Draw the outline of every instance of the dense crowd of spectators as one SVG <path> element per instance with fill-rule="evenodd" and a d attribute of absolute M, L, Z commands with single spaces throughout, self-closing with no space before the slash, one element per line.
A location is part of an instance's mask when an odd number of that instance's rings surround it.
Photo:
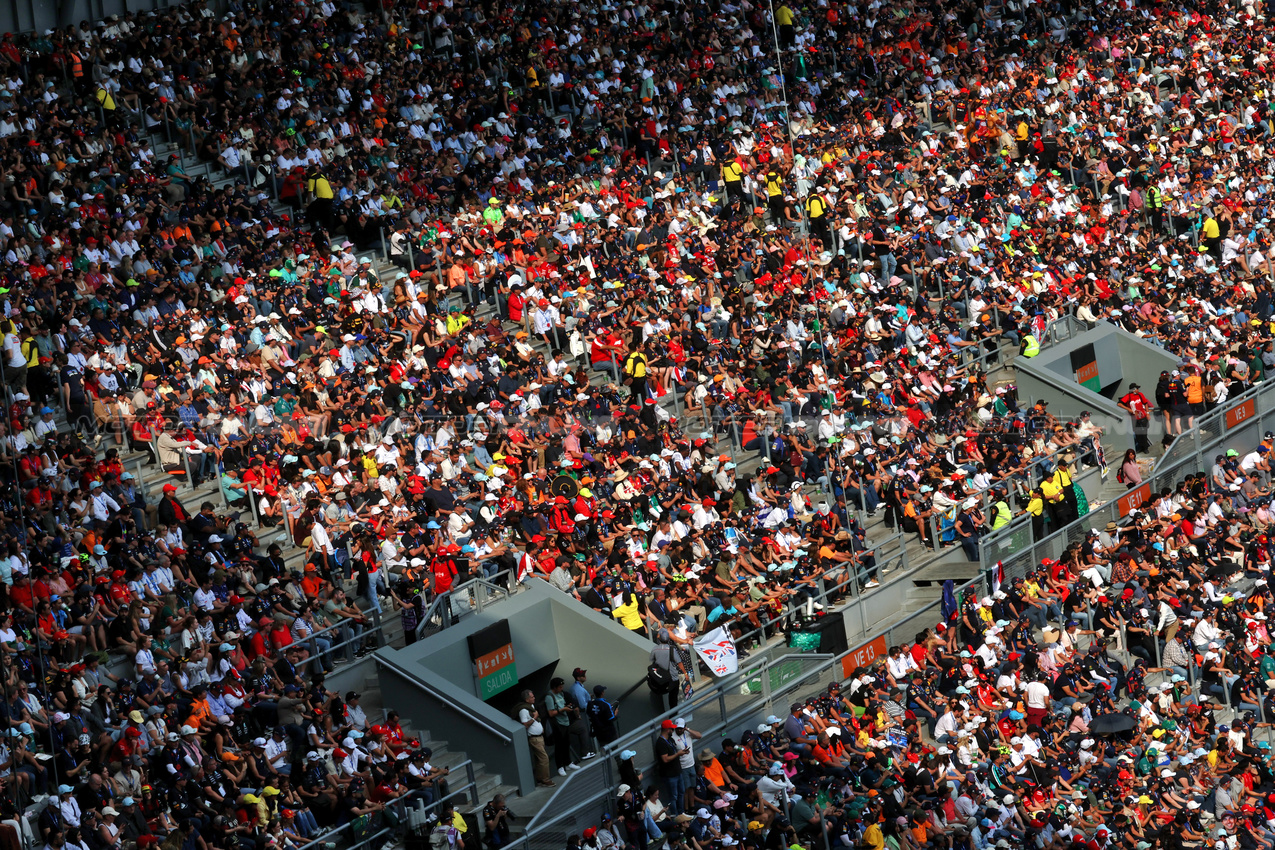
<path fill-rule="evenodd" d="M 878 564 L 863 517 L 978 559 L 979 536 L 1026 511 L 1041 535 L 1085 513 L 1076 466 L 1104 462 L 1098 428 L 1019 404 L 1013 384 L 988 384 L 983 367 L 1002 345 L 1034 357 L 1056 318 L 1112 323 L 1170 349 L 1180 360 L 1148 397 L 1134 386 L 1121 399 L 1144 454 L 1158 415 L 1167 437 L 1262 378 L 1275 361 L 1271 341 L 1269 46 L 1263 8 L 1009 2 L 832 6 L 663 3 L 251 4 L 197 4 L 0 39 L 0 262 L 6 414 L 0 444 L 6 562 L 0 562 L 9 806 L 69 786 L 42 824 L 52 842 L 112 845 L 124 823 L 177 846 L 305 838 L 318 827 L 364 817 L 400 790 L 438 777 L 321 684 L 332 664 L 371 645 L 382 606 L 400 610 L 410 635 L 430 599 L 471 576 L 547 582 L 692 661 L 686 646 L 705 628 L 774 629 L 788 605 L 876 587 Z M 1071 559 L 953 622 L 930 666 L 949 677 L 904 706 L 943 723 L 936 694 L 960 693 L 950 678 L 996 667 L 995 706 L 1010 640 L 1032 643 L 1025 627 L 1078 621 L 1109 638 L 1145 607 L 1163 639 L 1165 605 L 1185 622 L 1227 604 L 1184 585 L 1234 564 L 1264 572 L 1269 462 L 1231 462 L 1164 495 L 1114 547 L 1086 542 Z M 876 807 L 942 808 L 943 771 L 931 765 L 879 790 Z M 1208 715 L 1179 723 L 1167 707 L 1161 736 L 1200 747 Z M 734 836 L 743 844 L 784 836 L 763 805 Z M 989 815 L 1012 843 L 1037 810 L 1007 805 Z M 759 759 L 808 782 L 801 741 Z M 1029 763 L 1038 794 L 1066 781 L 1052 752 Z M 169 479 L 154 495 L 122 463 L 136 451 Z M 1236 728 L 1210 776 L 1251 764 Z M 1173 776 L 1146 790 L 1182 815 L 1187 788 Z M 132 656 L 126 682 L 97 672 L 102 651 Z M 1021 728 L 1010 736 L 1064 752 L 1076 741 Z M 1030 667 L 1023 653 L 1011 662 L 1056 684 L 1066 665 Z M 221 494 L 186 504 L 187 486 L 207 481 Z M 922 825 L 906 831 L 918 845 L 951 843 Z M 262 552 L 252 523 L 287 535 Z M 367 252 L 384 252 L 400 269 L 384 278 Z M 1119 794 L 1076 802 L 1090 816 Z M 1057 711 L 1035 725 L 1077 722 Z"/>
<path fill-rule="evenodd" d="M 938 623 L 817 694 L 728 738 L 709 741 L 682 718 L 665 721 L 655 742 L 650 776 L 633 769 L 634 750 L 622 752 L 614 812 L 568 841 L 568 847 L 594 850 L 659 844 L 672 848 L 758 847 L 949 848 L 1123 848 L 1127 850 L 1266 847 L 1271 839 L 1270 811 L 1275 784 L 1269 720 L 1275 715 L 1275 664 L 1269 623 L 1272 546 L 1267 496 L 1254 508 L 1238 507 L 1239 493 L 1227 485 L 1236 465 L 1220 459 L 1212 474 L 1194 474 L 1132 513 L 1127 524 L 1096 529 L 1024 578 L 955 598 Z M 1270 490 L 1269 469 L 1252 476 L 1262 490 Z M 1264 456 L 1275 443 L 1274 434 L 1251 453 Z"/>

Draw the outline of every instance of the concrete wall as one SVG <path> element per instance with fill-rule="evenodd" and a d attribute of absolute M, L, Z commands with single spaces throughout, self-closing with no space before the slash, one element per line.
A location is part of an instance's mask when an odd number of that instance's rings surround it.
<path fill-rule="evenodd" d="M 132 11 L 136 13 L 155 11 L 182 5 L 178 0 L 59 0 L 13 0 L 0 5 L 0 31 L 15 32 L 41 31 L 79 23 L 85 19 L 95 23 L 111 15 Z M 223 0 L 210 0 L 208 7 L 217 12 L 225 7 Z"/>
<path fill-rule="evenodd" d="M 1117 329 L 1110 325 L 1100 325 L 1093 329 L 1061 343 L 1052 344 L 1031 361 L 1034 365 L 1055 373 L 1063 380 L 1074 381 L 1075 377 L 1071 361 L 1071 352 L 1086 345 L 1092 345 L 1099 376 L 1103 387 L 1119 383 L 1124 377 L 1120 348 L 1117 339 Z"/>
<path fill-rule="evenodd" d="M 1048 411 L 1060 420 L 1075 420 L 1083 410 L 1091 412 L 1093 421 L 1104 430 L 1103 442 L 1107 449 L 1109 462 L 1115 462 L 1124 451 L 1134 445 L 1131 420 L 1126 412 L 1118 406 L 1117 400 L 1127 392 L 1130 384 L 1137 383 L 1154 405 L 1154 390 L 1161 370 L 1175 368 L 1177 361 L 1170 353 L 1111 325 L 1104 324 L 1071 339 L 1051 346 L 1034 359 L 1018 358 L 1015 362 L 1020 402 L 1026 406 L 1042 398 L 1049 402 Z M 1071 369 L 1070 353 L 1085 344 L 1093 344 L 1103 386 L 1101 394 L 1078 384 Z M 1151 422 L 1151 440 L 1156 443 L 1163 433 L 1161 425 L 1153 415 Z"/>
<path fill-rule="evenodd" d="M 493 608 L 467 617 L 457 625 L 401 650 L 383 650 L 377 653 L 384 702 L 435 738 L 447 740 L 451 749 L 462 751 L 525 792 L 534 787 L 525 729 L 505 711 L 522 687 L 529 687 L 541 697 L 553 675 L 571 681 L 571 671 L 578 666 L 588 670 L 588 687 L 607 685 L 606 697 L 618 706 L 621 732 L 644 724 L 661 712 L 644 684 L 651 643 L 545 585 L 538 584 Z M 487 703 L 478 699 L 466 637 L 500 619 L 508 619 L 520 683 Z"/>

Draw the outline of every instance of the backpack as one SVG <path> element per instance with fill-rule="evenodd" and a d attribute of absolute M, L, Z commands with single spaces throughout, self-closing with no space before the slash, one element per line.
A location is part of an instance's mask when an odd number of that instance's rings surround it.
<path fill-rule="evenodd" d="M 440 822 L 434 826 L 430 833 L 429 842 L 429 846 L 434 850 L 450 850 L 455 841 L 455 828 L 450 824 L 444 824 Z"/>
<path fill-rule="evenodd" d="M 670 693 L 675 688 L 677 683 L 676 679 L 669 669 L 671 665 L 671 649 L 667 646 L 656 647 L 656 651 L 663 649 L 666 654 L 666 660 L 662 666 L 658 661 L 653 661 L 648 665 L 646 679 L 649 688 L 656 693 Z"/>

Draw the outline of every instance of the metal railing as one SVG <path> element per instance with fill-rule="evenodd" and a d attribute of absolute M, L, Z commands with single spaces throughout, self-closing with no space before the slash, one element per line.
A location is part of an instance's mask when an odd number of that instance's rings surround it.
<path fill-rule="evenodd" d="M 1231 430 L 1243 426 L 1253 427 L 1259 435 L 1275 427 L 1275 383 L 1265 383 L 1254 386 L 1210 412 L 1196 419 L 1196 427 L 1178 436 L 1138 488 L 1132 488 L 1121 497 L 1102 504 L 1091 504 L 1089 514 L 1037 540 L 1033 539 L 1030 516 L 1020 518 L 981 541 L 982 566 L 986 571 L 1001 562 L 1007 580 L 1022 577 L 1041 563 L 1044 558 L 1056 559 L 1062 556 L 1070 545 L 1082 541 L 1090 528 L 1102 528 L 1109 522 L 1119 522 L 1130 510 L 1138 508 L 1164 488 L 1174 489 L 1188 472 L 1208 471 L 1212 464 L 1211 455 L 1220 451 Z"/>
<path fill-rule="evenodd" d="M 474 806 L 481 804 L 472 761 L 466 760 L 450 770 L 449 779 L 463 768 L 466 781 L 458 790 L 451 791 L 426 805 L 422 798 L 426 789 L 416 789 L 386 803 L 383 809 L 391 813 L 395 823 L 388 823 L 381 812 L 374 812 L 363 825 L 357 818 L 337 828 L 318 833 L 296 850 L 319 850 L 326 845 L 348 840 L 349 844 L 343 844 L 344 850 L 358 850 L 365 847 L 377 847 L 391 838 L 397 840 L 405 832 L 425 820 L 427 813 L 439 814 L 445 802 L 455 804 L 466 799 Z"/>
<path fill-rule="evenodd" d="M 916 634 L 928 630 L 941 621 L 941 598 L 910 614 L 836 656 L 824 654 L 788 654 L 775 658 L 749 658 L 742 662 L 738 671 L 606 746 L 580 770 L 569 773 L 527 826 L 526 834 L 508 846 L 522 850 L 560 850 L 566 835 L 581 833 L 586 827 L 595 825 L 603 813 L 615 813 L 615 790 L 620 782 L 618 756 L 624 750 L 634 750 L 633 765 L 647 776 L 653 775 L 654 744 L 662 719 L 686 717 L 689 726 L 702 735 L 694 749 L 717 752 L 723 737 L 730 737 L 756 716 L 785 715 L 789 703 L 802 700 L 823 690 L 829 680 L 842 681 L 857 667 L 868 666 L 882 658 L 874 648 L 911 645 Z M 980 575 L 955 588 L 958 601 L 964 593 L 984 594 L 988 588 Z"/>
<path fill-rule="evenodd" d="M 468 614 L 481 612 L 484 608 L 511 596 L 514 591 L 482 578 L 475 578 L 458 585 L 444 593 L 435 596 L 416 627 L 416 637 L 420 639 L 455 625 Z"/>
<path fill-rule="evenodd" d="M 511 582 L 508 588 L 486 579 L 476 578 L 461 584 L 433 599 L 416 627 L 416 637 L 421 639 L 455 625 L 468 615 L 479 612 L 522 591 L 522 584 Z M 859 604 L 861 615 L 863 602 L 862 588 L 871 571 L 861 563 L 852 568 L 847 568 L 844 576 L 834 583 L 821 578 L 809 598 L 827 613 L 842 613 L 852 604 Z M 905 534 L 897 532 L 872 549 L 876 557 L 876 570 L 879 580 L 898 578 L 911 572 Z M 774 623 L 783 621 L 799 614 L 807 602 L 803 600 L 786 605 L 782 612 L 767 619 L 766 623 L 742 634 L 736 643 L 742 646 L 754 641 L 765 644 L 761 634 Z M 771 651 L 774 647 L 763 647 L 761 651 Z"/>
<path fill-rule="evenodd" d="M 744 660 L 738 672 L 719 681 L 712 687 L 628 733 L 598 751 L 598 757 L 585 763 L 582 769 L 569 773 L 527 826 L 524 846 L 541 850 L 561 847 L 564 834 L 582 831 L 612 804 L 619 781 L 618 755 L 625 750 L 634 750 L 633 765 L 652 776 L 655 734 L 663 720 L 679 716 L 690 717 L 692 728 L 703 735 L 696 749 L 718 750 L 714 743 L 728 736 L 737 722 L 755 713 L 771 713 L 780 705 L 821 691 L 827 674 L 834 669 L 834 656 L 826 655 L 786 655 L 776 659 Z M 834 678 L 841 679 L 839 667 Z"/>
<path fill-rule="evenodd" d="M 1010 366 L 1018 355 L 1018 346 L 994 337 L 989 345 L 982 343 L 957 349 L 952 355 L 957 371 L 965 373 L 975 369 L 988 374 L 1000 368 Z M 1045 330 L 1038 341 L 1042 351 L 1052 344 L 1068 340 L 1090 329 L 1090 324 L 1076 318 L 1069 307 L 1067 312 L 1046 323 Z"/>

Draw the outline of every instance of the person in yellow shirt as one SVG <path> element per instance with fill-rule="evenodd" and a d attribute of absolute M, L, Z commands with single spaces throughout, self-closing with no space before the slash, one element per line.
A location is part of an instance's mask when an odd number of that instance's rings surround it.
<path fill-rule="evenodd" d="M 810 228 L 812 236 L 818 239 L 823 247 L 827 249 L 831 244 L 831 233 L 829 223 L 829 205 L 826 199 L 819 193 L 813 193 L 806 199 L 806 209 Z"/>
<path fill-rule="evenodd" d="M 99 85 L 95 96 L 98 103 L 106 114 L 112 116 L 116 109 L 116 104 L 112 93 L 103 85 Z"/>
<path fill-rule="evenodd" d="M 783 178 L 776 170 L 770 169 L 765 176 L 768 205 L 773 220 L 778 221 L 782 219 L 784 207 L 783 192 Z"/>
<path fill-rule="evenodd" d="M 446 328 L 448 336 L 455 336 L 469 324 L 473 320 L 462 312 L 459 306 L 453 305 L 450 309 L 446 322 Z"/>
<path fill-rule="evenodd" d="M 1041 488 L 1037 487 L 1030 492 L 1027 508 L 1027 512 L 1031 517 L 1033 540 L 1038 541 L 1044 538 L 1044 498 Z"/>
<path fill-rule="evenodd" d="M 315 169 L 309 176 L 307 182 L 307 190 L 310 194 L 311 200 L 307 210 L 307 219 L 313 225 L 318 225 L 329 231 L 332 229 L 334 192 L 328 179 Z"/>
<path fill-rule="evenodd" d="M 879 822 L 874 821 L 867 825 L 863 833 L 861 846 L 869 850 L 883 850 L 885 844 L 881 828 Z"/>
<path fill-rule="evenodd" d="M 741 160 L 737 157 L 724 163 L 722 167 L 722 177 L 727 193 L 728 198 L 739 198 L 742 203 L 744 199 L 743 180 L 743 168 Z"/>
<path fill-rule="evenodd" d="M 643 637 L 648 637 L 647 632 L 639 611 L 639 603 L 633 591 L 625 591 L 620 598 L 620 603 L 612 607 L 612 615 L 620 624 Z"/>
<path fill-rule="evenodd" d="M 1202 227 L 1199 247 L 1201 252 L 1210 254 L 1216 262 L 1221 263 L 1221 228 L 1219 223 L 1213 215 L 1209 214 Z"/>
<path fill-rule="evenodd" d="M 639 342 L 637 346 L 626 358 L 623 369 L 628 378 L 632 398 L 639 404 L 644 403 L 647 384 L 648 360 L 645 350 L 645 342 Z"/>
<path fill-rule="evenodd" d="M 781 49 L 794 47 L 795 43 L 794 13 L 784 2 L 774 13 L 774 18 L 779 34 L 779 45 Z"/>

